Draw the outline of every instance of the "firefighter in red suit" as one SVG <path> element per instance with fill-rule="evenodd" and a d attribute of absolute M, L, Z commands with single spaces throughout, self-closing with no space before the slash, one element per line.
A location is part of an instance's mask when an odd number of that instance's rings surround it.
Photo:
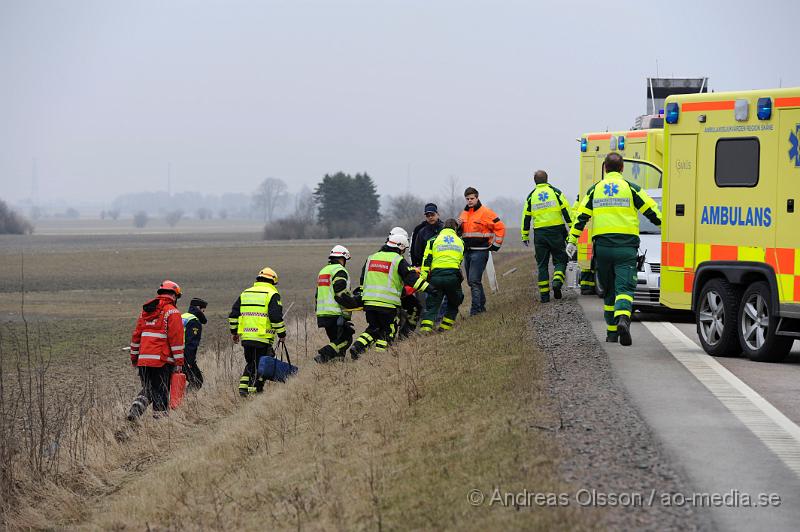
<path fill-rule="evenodd" d="M 132 336 L 130 347 L 131 364 L 138 369 L 142 389 L 131 405 L 127 419 L 131 421 L 142 415 L 150 403 L 153 407 L 153 413 L 156 418 L 166 415 L 168 410 L 170 379 L 174 369 L 181 370 L 184 359 L 184 330 L 180 311 L 175 306 L 182 293 L 179 285 L 166 279 L 160 286 L 157 292 L 157 297 L 144 304 Z"/>

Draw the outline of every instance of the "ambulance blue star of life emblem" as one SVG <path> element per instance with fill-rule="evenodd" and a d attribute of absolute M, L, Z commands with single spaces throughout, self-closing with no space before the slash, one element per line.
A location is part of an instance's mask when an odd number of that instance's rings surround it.
<path fill-rule="evenodd" d="M 450 244 L 454 243 L 454 237 L 447 235 L 443 239 L 446 244 Z"/>
<path fill-rule="evenodd" d="M 619 191 L 619 187 L 617 184 L 611 183 L 606 183 L 604 187 L 604 192 L 606 196 L 615 196 Z"/>
<path fill-rule="evenodd" d="M 800 137 L 800 124 L 797 124 L 794 132 L 790 131 L 789 140 L 791 147 L 789 151 L 789 156 L 794 162 L 795 167 L 800 167 L 800 149 L 798 137 Z"/>
<path fill-rule="evenodd" d="M 538 196 L 538 199 L 543 202 L 547 200 L 549 196 L 548 192 L 540 192 Z"/>

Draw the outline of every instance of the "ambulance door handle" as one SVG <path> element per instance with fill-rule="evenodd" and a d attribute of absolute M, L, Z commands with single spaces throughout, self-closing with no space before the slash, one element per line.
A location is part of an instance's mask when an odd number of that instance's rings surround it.
<path fill-rule="evenodd" d="M 794 211 L 794 199 L 788 199 L 787 202 L 787 212 L 789 213 L 793 213 Z"/>
<path fill-rule="evenodd" d="M 676 216 L 684 216 L 685 209 L 685 205 L 683 204 L 676 204 L 676 211 L 675 209 Z"/>

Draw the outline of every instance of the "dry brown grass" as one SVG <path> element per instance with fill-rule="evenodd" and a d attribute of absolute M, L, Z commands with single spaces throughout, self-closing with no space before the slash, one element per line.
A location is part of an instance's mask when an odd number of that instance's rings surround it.
<path fill-rule="evenodd" d="M 261 397 L 239 403 L 233 392 L 239 365 L 234 352 L 217 353 L 217 364 L 206 364 L 210 383 L 167 421 L 147 420 L 121 444 L 111 436 L 120 423 L 114 416 L 103 418 L 104 433 L 82 473 L 74 475 L 72 492 L 64 484 L 48 487 L 48 507 L 30 507 L 8 524 L 39 527 L 76 525 L 92 529 L 257 529 L 392 529 L 583 528 L 588 526 L 572 508 L 541 508 L 471 507 L 466 500 L 470 489 L 561 491 L 556 472 L 557 452 L 541 433 L 530 428 L 532 420 L 547 417 L 549 408 L 540 388 L 542 355 L 525 340 L 526 282 L 518 273 L 517 287 L 494 298 L 494 313 L 463 321 L 451 333 L 406 341 L 385 354 L 371 353 L 358 362 L 336 363 L 319 367 L 304 358 L 298 361 L 302 373 L 286 385 L 274 385 Z M 324 343 L 318 332 L 312 331 L 312 345 Z"/>
<path fill-rule="evenodd" d="M 167 420 L 146 419 L 133 430 L 122 420 L 137 380 L 116 354 L 101 346 L 90 348 L 94 363 L 80 366 L 89 377 L 84 382 L 73 373 L 62 377 L 78 390 L 103 390 L 93 395 L 61 446 L 56 474 L 34 474 L 24 462 L 15 462 L 14 508 L 6 506 L 5 525 L 11 528 L 165 529 L 232 529 L 279 528 L 283 529 L 582 528 L 587 525 L 573 509 L 471 507 L 466 500 L 470 489 L 562 491 L 555 474 L 558 451 L 531 424 L 552 417 L 541 387 L 543 356 L 528 341 L 525 325 L 530 290 L 527 266 L 516 273 L 501 280 L 504 292 L 490 299 L 490 312 L 478 318 L 462 319 L 452 333 L 408 340 L 385 354 L 370 353 L 360 361 L 317 366 L 311 360 L 315 349 L 326 342 L 309 316 L 298 310 L 290 321 L 290 347 L 302 373 L 286 385 L 274 385 L 262 396 L 243 402 L 234 393 L 242 363 L 240 351 L 231 347 L 223 326 L 211 326 L 205 335 L 202 362 L 207 385 Z M 193 286 L 211 292 L 218 308 L 237 294 L 252 267 L 271 247 L 252 246 L 210 251 L 215 261 L 198 263 L 210 250 L 180 249 L 170 266 L 183 273 Z M 45 324 L 69 322 L 57 302 L 81 303 L 81 326 L 102 336 L 92 319 L 110 296 L 127 310 L 151 291 L 131 286 L 118 293 L 59 290 L 32 308 Z M 89 251 L 53 254 L 49 266 L 32 270 L 44 293 L 52 289 L 46 280 L 55 265 L 90 259 L 110 283 L 124 276 L 123 285 L 142 283 L 157 267 L 157 250 L 148 250 L 143 265 L 133 255 L 104 262 L 105 252 Z M 304 278 L 317 272 L 319 261 L 307 259 L 329 246 L 325 242 L 281 251 L 284 293 L 299 301 L 308 290 Z M 74 346 L 77 333 L 62 340 L 65 350 Z M 129 334 L 123 318 L 119 318 L 119 338 Z M 520 259 L 504 256 L 509 268 Z M 356 251 L 365 254 L 375 246 L 364 245 Z M 360 257 L 350 270 L 355 276 Z M 69 275 L 82 278 L 79 269 Z"/>

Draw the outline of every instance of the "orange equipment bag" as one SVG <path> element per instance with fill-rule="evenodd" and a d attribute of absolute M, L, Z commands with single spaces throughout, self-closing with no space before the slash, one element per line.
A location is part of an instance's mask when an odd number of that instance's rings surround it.
<path fill-rule="evenodd" d="M 186 375 L 181 372 L 176 372 L 171 375 L 170 384 L 170 392 L 169 409 L 177 409 L 181 404 L 186 391 L 187 381 Z"/>

